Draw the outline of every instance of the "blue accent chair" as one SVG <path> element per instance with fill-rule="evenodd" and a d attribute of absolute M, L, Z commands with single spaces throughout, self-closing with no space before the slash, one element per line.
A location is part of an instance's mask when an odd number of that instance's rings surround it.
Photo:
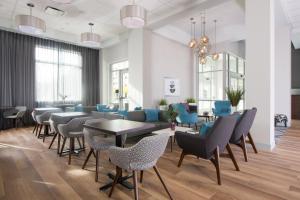
<path fill-rule="evenodd" d="M 231 114 L 231 105 L 230 101 L 224 100 L 220 101 L 215 101 L 214 106 L 215 104 L 215 108 L 212 109 L 213 113 L 216 117 L 225 116 L 227 116 Z"/>
<path fill-rule="evenodd" d="M 194 124 L 197 129 L 198 115 L 197 113 L 189 113 L 186 108 L 185 104 L 179 103 L 176 104 L 172 104 L 172 106 L 175 112 L 179 113 L 178 114 L 176 118 L 177 123 L 182 124 L 188 124 L 190 128 L 191 123 L 192 124 Z"/>

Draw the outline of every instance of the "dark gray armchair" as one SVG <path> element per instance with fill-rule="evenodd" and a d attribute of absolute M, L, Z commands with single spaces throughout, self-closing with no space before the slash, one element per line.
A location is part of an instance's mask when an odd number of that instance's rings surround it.
<path fill-rule="evenodd" d="M 181 132 L 175 132 L 175 137 L 180 148 L 182 148 L 182 153 L 178 165 L 180 168 L 185 155 L 194 155 L 203 159 L 209 160 L 213 163 L 215 167 L 217 172 L 218 184 L 221 185 L 220 168 L 220 160 L 219 155 L 224 152 L 225 148 L 227 149 L 228 153 L 234 164 L 237 171 L 239 171 L 239 168 L 231 149 L 229 144 L 229 140 L 231 136 L 237 120 L 235 116 L 226 116 L 224 117 L 219 117 L 214 124 L 214 125 L 208 132 L 205 136 L 201 136 L 197 134 L 193 134 Z"/>
<path fill-rule="evenodd" d="M 245 110 L 244 112 L 237 123 L 234 130 L 232 135 L 230 139 L 230 143 L 234 144 L 242 148 L 244 155 L 245 160 L 247 163 L 248 159 L 246 145 L 246 139 L 248 136 L 249 142 L 253 148 L 255 153 L 258 153 L 252 137 L 250 133 L 250 130 L 254 121 L 256 115 L 257 109 L 255 108 L 251 108 L 253 109 Z"/>

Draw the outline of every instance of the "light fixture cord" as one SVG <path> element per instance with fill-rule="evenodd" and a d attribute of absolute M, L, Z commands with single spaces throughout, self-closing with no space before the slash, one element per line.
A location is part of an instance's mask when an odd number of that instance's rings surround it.
<path fill-rule="evenodd" d="M 215 52 L 216 54 L 216 49 L 217 35 L 217 27 L 216 23 L 217 25 L 217 20 L 214 20 L 215 24 Z"/>
<path fill-rule="evenodd" d="M 193 25 L 193 30 L 194 28 L 193 35 L 194 39 L 196 39 L 195 33 L 195 29 L 196 23 L 194 20 Z"/>

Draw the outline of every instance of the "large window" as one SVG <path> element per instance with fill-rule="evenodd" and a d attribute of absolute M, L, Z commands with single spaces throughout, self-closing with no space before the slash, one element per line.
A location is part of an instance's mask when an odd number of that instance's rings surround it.
<path fill-rule="evenodd" d="M 70 101 L 81 101 L 82 97 L 82 62 L 81 53 L 74 51 L 69 51 L 60 49 L 37 46 L 36 49 L 36 101 L 41 102 L 47 102 Z"/>
<path fill-rule="evenodd" d="M 129 79 L 129 75 L 128 71 L 129 65 L 128 61 L 124 61 L 122 62 L 118 62 L 111 65 L 111 84 L 110 82 L 111 87 L 110 92 L 111 90 L 110 96 L 111 94 L 111 102 L 114 103 L 119 104 L 121 108 L 126 109 L 127 106 L 128 108 L 128 93 Z"/>

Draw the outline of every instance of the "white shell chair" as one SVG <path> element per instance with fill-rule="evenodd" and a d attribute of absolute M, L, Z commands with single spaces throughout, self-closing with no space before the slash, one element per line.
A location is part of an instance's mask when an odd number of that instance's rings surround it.
<path fill-rule="evenodd" d="M 122 169 L 129 170 L 133 170 L 133 175 L 134 191 L 135 199 L 138 199 L 138 190 L 137 175 L 137 171 L 141 171 L 141 177 L 140 181 L 142 184 L 143 171 L 148 169 L 153 168 L 162 184 L 168 195 L 170 199 L 172 199 L 171 195 L 166 186 L 156 166 L 158 159 L 162 156 L 164 152 L 169 139 L 169 134 L 162 134 L 146 137 L 141 140 L 135 145 L 131 147 L 127 148 L 114 147 L 110 147 L 109 151 L 109 155 L 111 162 L 117 166 L 117 173 L 113 183 L 113 185 L 109 194 L 110 198 L 117 182 L 122 172 Z"/>
<path fill-rule="evenodd" d="M 87 143 L 90 147 L 90 151 L 82 167 L 82 169 L 84 169 L 92 154 L 95 156 L 96 160 L 96 169 L 95 180 L 97 183 L 98 179 L 98 170 L 100 153 L 101 151 L 108 150 L 111 146 L 115 146 L 115 138 L 108 135 L 100 131 L 84 128 L 83 132 L 84 134 L 85 139 Z M 103 121 L 106 121 L 106 119 L 90 119 L 92 120 L 88 120 L 84 123 L 87 125 L 91 125 L 96 124 Z"/>
<path fill-rule="evenodd" d="M 41 136 L 41 132 L 44 127 L 44 134 L 42 135 L 43 141 L 44 143 L 46 135 L 45 132 L 46 130 L 49 131 L 50 124 L 49 121 L 50 117 L 52 113 L 53 112 L 48 111 L 46 112 L 45 112 L 39 115 L 35 115 L 35 117 L 38 127 L 37 126 L 38 136 L 36 137 L 40 138 Z"/>

